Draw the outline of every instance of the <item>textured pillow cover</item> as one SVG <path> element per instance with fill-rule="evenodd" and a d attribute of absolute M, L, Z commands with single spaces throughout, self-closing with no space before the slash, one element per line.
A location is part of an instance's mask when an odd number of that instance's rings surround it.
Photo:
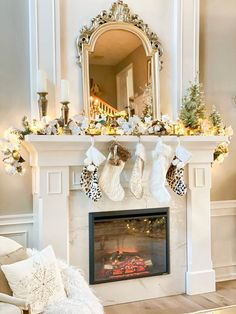
<path fill-rule="evenodd" d="M 21 247 L 19 249 L 3 256 L 0 256 L 0 293 L 3 293 L 8 295 L 12 295 L 12 291 L 4 274 L 1 268 L 2 265 L 6 265 L 10 264 L 27 259 L 28 258 L 27 253 L 25 248 Z"/>
<path fill-rule="evenodd" d="M 43 312 L 45 308 L 49 305 L 66 298 L 66 296 L 60 272 L 55 255 L 51 246 L 50 246 L 26 260 L 9 265 L 3 265 L 2 269 L 6 277 L 15 297 L 24 299 L 31 305 L 31 314 L 37 314 Z"/>

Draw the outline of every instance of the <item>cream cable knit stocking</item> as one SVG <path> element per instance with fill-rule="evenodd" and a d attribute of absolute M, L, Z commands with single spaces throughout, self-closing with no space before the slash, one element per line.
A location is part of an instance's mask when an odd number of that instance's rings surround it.
<path fill-rule="evenodd" d="M 131 191 L 137 199 L 141 199 L 143 194 L 142 177 L 143 177 L 144 165 L 146 157 L 145 154 L 145 148 L 143 144 L 139 143 L 138 143 L 136 147 L 136 150 L 135 155 L 137 156 L 134 164 L 130 180 L 130 189 Z"/>

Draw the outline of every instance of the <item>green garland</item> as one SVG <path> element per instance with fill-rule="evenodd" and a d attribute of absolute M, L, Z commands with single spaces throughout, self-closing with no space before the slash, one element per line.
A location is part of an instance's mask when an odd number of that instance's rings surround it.
<path fill-rule="evenodd" d="M 208 118 L 206 115 L 206 108 L 203 99 L 203 95 L 200 84 L 196 84 L 190 83 L 186 96 L 184 97 L 180 112 L 178 124 L 170 122 L 169 116 L 164 115 L 158 120 L 152 120 L 150 105 L 151 99 L 145 103 L 145 108 L 141 117 L 136 116 L 128 117 L 126 113 L 119 114 L 114 116 L 98 115 L 95 120 L 88 122 L 88 119 L 82 115 L 78 115 L 69 120 L 69 126 L 72 135 L 99 135 L 103 134 L 112 135 L 133 135 L 137 136 L 142 135 L 188 135 L 190 130 L 190 135 L 225 135 L 229 138 L 233 135 L 233 131 L 231 127 L 227 128 L 223 126 L 222 120 L 220 115 L 214 106 Z M 22 142 L 26 135 L 32 134 L 39 135 L 63 135 L 63 121 L 56 119 L 50 120 L 46 117 L 39 121 L 35 120 L 31 122 L 24 116 L 22 122 L 23 126 L 23 130 L 11 128 L 5 131 L 4 137 L 1 141 L 1 146 L 2 158 L 6 172 L 11 175 L 24 173 L 23 164 L 25 161 L 20 152 Z M 219 145 L 216 149 L 214 155 L 214 160 L 221 162 L 228 153 L 228 149 L 229 141 Z M 181 127 L 176 134 L 176 127 L 182 124 L 184 128 Z M 150 95 L 149 85 L 146 89 L 146 94 Z M 203 124 L 207 125 L 205 130 Z"/>

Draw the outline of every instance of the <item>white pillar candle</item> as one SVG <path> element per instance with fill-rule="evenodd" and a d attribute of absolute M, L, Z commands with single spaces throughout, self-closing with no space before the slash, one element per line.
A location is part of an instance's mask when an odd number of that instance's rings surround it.
<path fill-rule="evenodd" d="M 61 80 L 61 94 L 60 101 L 63 102 L 69 102 L 69 81 L 67 80 Z"/>
<path fill-rule="evenodd" d="M 46 94 L 47 90 L 47 77 L 45 72 L 41 70 L 38 71 L 37 84 L 37 92 L 40 93 L 45 92 Z"/>

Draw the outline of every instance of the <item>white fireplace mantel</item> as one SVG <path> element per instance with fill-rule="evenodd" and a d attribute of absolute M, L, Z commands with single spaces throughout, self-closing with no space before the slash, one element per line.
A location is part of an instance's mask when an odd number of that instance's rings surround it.
<path fill-rule="evenodd" d="M 159 136 L 110 136 L 106 135 L 98 136 L 91 136 L 85 135 L 86 136 L 69 135 L 71 136 L 64 135 L 60 136 L 42 135 L 44 136 L 36 135 L 27 135 L 25 141 L 25 145 L 31 154 L 31 166 L 65 166 L 82 165 L 81 158 L 78 159 L 79 152 L 87 149 L 91 144 L 93 138 L 97 148 L 104 149 L 106 144 L 113 140 L 125 143 L 129 148 L 134 148 L 136 143 L 140 141 L 150 149 L 154 148 L 155 143 L 159 140 Z M 173 136 L 162 136 L 162 141 L 171 145 L 176 145 L 179 139 L 182 145 L 188 149 L 194 152 L 191 162 L 199 161 L 212 162 L 212 153 L 218 144 L 226 140 L 226 137 L 222 136 L 185 136 L 181 137 Z M 198 153 L 204 151 L 210 154 L 207 154 Z M 47 158 L 54 155 L 55 159 Z M 84 158 L 83 154 L 80 157 Z"/>
<path fill-rule="evenodd" d="M 39 249 L 52 243 L 57 256 L 65 260 L 70 261 L 69 224 L 69 199 L 71 184 L 78 187 L 81 167 L 85 158 L 85 152 L 91 143 L 91 136 L 44 136 L 30 135 L 25 138 L 24 144 L 30 153 L 30 160 L 33 176 L 33 190 L 35 225 L 35 242 Z M 211 185 L 211 166 L 214 150 L 218 144 L 226 140 L 224 136 L 184 136 L 179 139 L 183 146 L 191 151 L 193 155 L 188 165 L 187 178 L 186 182 L 188 186 L 186 210 L 186 244 L 187 248 L 185 270 L 185 292 L 189 294 L 195 294 L 215 291 L 215 273 L 212 266 L 211 253 L 210 193 Z M 147 152 L 151 152 L 159 138 L 158 136 L 143 136 L 139 138 L 135 136 L 116 136 L 116 140 L 125 144 L 131 151 L 135 148 L 135 144 L 140 141 L 145 145 Z M 155 291 L 155 280 L 151 290 L 143 297 L 137 292 L 131 299 L 126 296 L 121 300 L 110 302 L 110 304 L 167 295 Z M 95 136 L 94 141 L 97 148 L 106 153 L 108 144 L 115 137 L 109 136 Z M 162 140 L 167 144 L 171 145 L 174 149 L 178 141 L 176 136 L 163 136 Z M 101 284 L 98 289 L 102 290 L 101 295 L 106 294 L 105 298 L 110 299 L 109 284 Z M 92 202 L 88 200 L 88 212 L 93 210 Z M 171 275 L 166 275 L 167 280 L 171 280 Z M 89 252 L 82 252 L 87 256 Z M 129 283 L 122 284 L 128 287 Z M 170 291 L 169 295 L 175 293 Z M 171 255 L 176 253 L 171 251 Z"/>

